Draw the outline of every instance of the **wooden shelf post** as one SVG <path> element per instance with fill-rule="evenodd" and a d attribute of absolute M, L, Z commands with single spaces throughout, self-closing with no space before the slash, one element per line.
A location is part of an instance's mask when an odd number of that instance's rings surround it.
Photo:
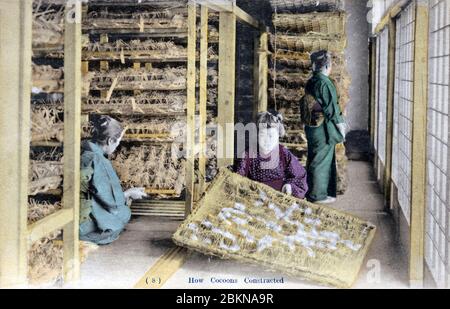
<path fill-rule="evenodd" d="M 206 135 L 207 113 L 207 74 L 208 69 L 207 65 L 208 59 L 208 8 L 205 6 L 201 6 L 201 10 L 200 53 L 200 60 L 199 103 L 199 120 L 200 124 L 199 129 L 199 145 L 200 145 L 198 174 L 199 180 L 198 194 L 197 198 L 205 191 L 206 171 Z"/>
<path fill-rule="evenodd" d="M 65 43 L 64 48 L 65 52 L 64 63 L 65 75 L 64 98 L 64 176 L 63 207 L 71 211 L 72 221 L 64 227 L 63 231 L 64 261 L 63 271 L 65 282 L 69 281 L 78 280 L 80 271 L 79 246 L 79 217 L 80 195 L 80 184 L 81 120 L 81 85 L 82 77 L 81 54 L 82 50 L 81 45 L 81 39 L 82 35 L 80 18 L 81 14 L 81 1 L 77 1 L 73 6 L 66 6 L 65 31 Z"/>
<path fill-rule="evenodd" d="M 372 38 L 370 47 L 371 57 L 371 85 L 370 83 L 371 88 L 370 103 L 371 101 L 370 110 L 370 127 L 371 147 L 374 147 L 375 143 L 375 133 L 376 125 L 375 121 L 376 117 L 376 91 L 377 91 L 376 87 L 377 65 L 378 60 L 377 57 L 377 40 L 374 38 Z"/>
<path fill-rule="evenodd" d="M 261 112 L 267 111 L 268 101 L 268 56 L 269 52 L 268 47 L 268 32 L 262 32 L 260 37 L 256 39 L 255 45 L 255 49 L 254 80 L 254 95 L 255 99 L 254 106 L 254 119 L 256 119 L 257 114 Z"/>
<path fill-rule="evenodd" d="M 384 175 L 384 191 L 386 208 L 390 208 L 390 201 L 392 177 L 392 160 L 393 156 L 392 152 L 393 146 L 393 125 L 394 117 L 393 113 L 395 90 L 395 63 L 396 41 L 396 26 L 395 22 L 392 18 L 388 24 L 389 39 L 388 40 L 388 70 L 387 91 L 386 134 L 386 155 Z"/>
<path fill-rule="evenodd" d="M 0 0 L 0 35 L 2 42 L 2 48 L 0 48 L 0 104 L 2 111 L 0 115 L 0 208 L 0 287 L 10 287 L 25 284 L 27 280 L 27 238 L 28 177 L 30 134 L 31 61 L 32 53 L 32 0 Z"/>
<path fill-rule="evenodd" d="M 218 97 L 218 120 L 219 132 L 221 132 L 218 137 L 218 168 L 226 167 L 233 164 L 234 160 L 234 135 L 235 113 L 235 93 L 236 37 L 236 14 L 228 12 L 220 12 L 219 23 L 219 74 Z"/>
<path fill-rule="evenodd" d="M 186 208 L 186 215 L 191 213 L 194 200 L 195 165 L 195 131 L 196 93 L 196 32 L 197 28 L 196 21 L 196 7 L 195 3 L 188 3 L 188 52 L 187 75 L 187 121 L 186 160 Z"/>

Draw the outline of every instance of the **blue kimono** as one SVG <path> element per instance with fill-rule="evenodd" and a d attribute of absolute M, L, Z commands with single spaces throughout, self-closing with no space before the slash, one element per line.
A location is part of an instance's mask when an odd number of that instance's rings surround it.
<path fill-rule="evenodd" d="M 105 155 L 102 149 L 97 145 L 89 141 L 85 141 L 82 145 L 81 166 L 81 194 L 80 217 L 80 240 L 92 242 L 101 245 L 109 244 L 118 238 L 121 233 L 130 219 L 131 213 L 130 209 L 127 205 L 126 200 L 119 178 L 112 165 Z"/>

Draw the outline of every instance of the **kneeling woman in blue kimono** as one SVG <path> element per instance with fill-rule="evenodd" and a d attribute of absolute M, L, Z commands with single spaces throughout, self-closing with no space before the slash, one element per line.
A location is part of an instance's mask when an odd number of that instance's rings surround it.
<path fill-rule="evenodd" d="M 81 168 L 81 194 L 80 217 L 80 239 L 102 245 L 108 244 L 117 239 L 129 221 L 131 216 L 131 212 L 128 204 L 132 199 L 141 199 L 146 196 L 145 192 L 143 188 L 134 188 L 127 191 L 123 192 L 120 181 L 112 165 L 107 156 L 112 155 L 119 145 L 124 134 L 124 129 L 118 121 L 107 116 L 101 116 L 92 121 L 93 127 L 93 138 L 89 141 L 84 141 L 82 145 Z"/>

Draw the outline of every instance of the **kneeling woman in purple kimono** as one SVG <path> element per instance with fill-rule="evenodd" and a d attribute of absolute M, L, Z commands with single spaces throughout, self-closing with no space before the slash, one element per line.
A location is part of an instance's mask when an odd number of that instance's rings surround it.
<path fill-rule="evenodd" d="M 279 143 L 279 139 L 286 133 L 282 122 L 283 118 L 280 114 L 265 112 L 258 115 L 257 125 L 258 137 L 258 147 L 255 151 L 250 150 L 246 151 L 236 163 L 235 172 L 252 180 L 260 182 L 286 194 L 294 196 L 303 200 L 308 190 L 305 168 L 301 165 L 299 161 L 292 153 Z"/>

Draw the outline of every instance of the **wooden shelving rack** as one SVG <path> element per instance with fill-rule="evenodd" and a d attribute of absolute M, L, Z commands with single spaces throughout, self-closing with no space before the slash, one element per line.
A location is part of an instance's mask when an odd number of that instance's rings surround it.
<path fill-rule="evenodd" d="M 128 155 L 133 155 L 142 149 L 158 155 L 163 154 L 157 149 L 178 143 L 183 147 L 194 149 L 195 140 L 190 140 L 190 145 L 186 144 L 186 131 L 188 119 L 195 115 L 195 91 L 196 75 L 196 39 L 197 19 L 195 6 L 183 1 L 160 1 L 144 2 L 139 5 L 124 6 L 120 3 L 97 1 L 92 1 L 86 6 L 83 21 L 83 31 L 88 45 L 83 48 L 82 62 L 83 73 L 89 85 L 89 93 L 85 93 L 83 111 L 87 116 L 94 114 L 108 114 L 124 123 L 128 127 L 118 155 L 122 161 L 112 159 L 126 188 L 133 186 L 144 186 L 151 199 L 133 202 L 131 207 L 133 215 L 152 215 L 180 219 L 184 218 L 186 205 L 192 204 L 190 191 L 194 182 L 193 167 L 188 169 L 189 161 L 187 156 L 164 162 L 164 169 L 157 167 L 160 172 L 166 168 L 174 168 L 178 174 L 174 180 L 174 184 L 185 178 L 183 188 L 155 184 L 162 181 L 158 175 L 151 179 L 139 178 L 145 183 L 138 183 L 131 178 L 121 175 L 121 164 L 126 164 Z M 145 159 L 158 161 L 163 158 L 149 157 Z M 135 164 L 145 166 L 145 161 L 135 162 Z"/>

